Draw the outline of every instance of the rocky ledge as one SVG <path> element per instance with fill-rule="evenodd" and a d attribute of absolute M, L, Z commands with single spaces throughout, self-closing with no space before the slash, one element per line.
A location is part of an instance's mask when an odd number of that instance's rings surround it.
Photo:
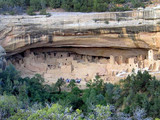
<path fill-rule="evenodd" d="M 22 76 L 32 76 L 37 73 L 42 75 L 48 83 L 54 83 L 58 78 L 62 77 L 65 79 L 76 79 L 81 78 L 82 80 L 81 84 L 85 87 L 85 82 L 94 78 L 98 74 L 106 81 L 115 82 L 125 77 L 131 73 L 133 69 L 142 71 L 147 70 L 157 77 L 160 77 L 160 56 L 159 52 L 160 44 L 160 10 L 157 6 L 156 8 L 145 9 L 141 9 L 133 11 L 121 12 L 88 13 L 51 13 L 51 18 L 44 15 L 30 16 L 26 15 L 10 16 L 0 16 L 0 45 L 6 50 L 8 58 L 6 62 L 14 64 L 17 69 L 21 72 Z"/>
<path fill-rule="evenodd" d="M 44 15 L 30 16 L 26 15 L 10 16 L 6 16 L 0 15 L 0 44 L 6 49 L 7 55 L 11 55 L 22 52 L 28 49 L 33 48 L 46 47 L 53 48 L 51 47 L 60 48 L 65 48 L 72 47 L 72 51 L 81 53 L 83 51 L 79 51 L 73 48 L 93 48 L 114 49 L 115 53 L 119 50 L 124 52 L 125 50 L 131 52 L 136 50 L 139 52 L 137 53 L 146 51 L 149 49 L 159 50 L 160 46 L 160 40 L 159 42 L 160 36 L 160 10 L 157 6 L 157 8 L 141 9 L 133 11 L 121 12 L 115 12 L 93 13 L 70 13 L 66 12 L 62 13 L 51 13 L 51 18 Z M 103 51 L 102 53 L 96 53 L 95 55 L 106 56 Z M 92 51 L 92 56 L 94 54 Z"/>

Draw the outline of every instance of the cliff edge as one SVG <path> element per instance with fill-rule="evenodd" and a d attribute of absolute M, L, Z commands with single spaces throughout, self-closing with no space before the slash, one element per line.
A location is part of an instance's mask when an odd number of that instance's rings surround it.
<path fill-rule="evenodd" d="M 94 47 L 105 48 L 128 49 L 151 49 L 158 50 L 160 46 L 159 40 L 160 30 L 160 10 L 159 6 L 154 8 L 144 9 L 140 9 L 135 11 L 119 12 L 114 12 L 92 13 L 70 13 L 66 12 L 62 13 L 52 13 L 51 17 L 47 17 L 43 15 L 31 16 L 26 15 L 10 16 L 6 16 L 0 15 L 0 43 L 5 49 L 9 56 L 23 51 L 31 48 L 48 47 L 71 47 L 75 48 L 79 47 L 88 48 Z"/>

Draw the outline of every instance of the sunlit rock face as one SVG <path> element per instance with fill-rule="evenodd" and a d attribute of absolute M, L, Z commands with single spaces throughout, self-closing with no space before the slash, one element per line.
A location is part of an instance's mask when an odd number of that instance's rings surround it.
<path fill-rule="evenodd" d="M 160 21 L 160 9 L 147 9 L 149 10 L 144 10 L 125 12 L 115 12 L 93 13 L 52 13 L 52 17 L 40 16 L 41 15 L 33 16 L 22 15 L 16 16 L 6 16 L 0 15 L 0 41 L 1 45 L 5 48 L 8 54 L 13 54 L 18 53 L 30 48 L 47 47 L 104 47 L 106 48 L 135 49 L 139 48 L 144 49 L 159 49 L 160 44 L 159 43 L 159 39 L 160 29 L 159 25 Z"/>
<path fill-rule="evenodd" d="M 89 77 L 86 79 L 91 79 L 95 74 L 99 74 L 103 72 L 105 74 L 100 74 L 107 80 L 108 77 L 119 75 L 117 72 L 111 73 L 107 70 L 112 71 L 113 67 L 107 68 L 108 66 L 113 65 L 109 62 L 112 56 L 115 60 L 114 64 L 120 65 L 121 63 L 130 64 L 127 59 L 142 57 L 139 61 L 143 60 L 148 59 L 148 50 L 154 50 L 154 56 L 158 56 L 158 53 L 160 45 L 159 41 L 160 37 L 160 26 L 159 28 L 160 20 L 160 10 L 157 8 L 153 8 L 151 9 L 140 10 L 125 12 L 115 12 L 93 13 L 52 13 L 52 17 L 40 16 L 42 15 L 32 16 L 23 15 L 15 16 L 0 16 L 0 43 L 5 49 L 9 58 L 8 62 L 9 61 L 16 65 L 17 68 L 21 70 L 23 75 L 31 75 L 36 73 L 40 73 L 47 79 L 51 82 L 55 81 L 58 77 L 73 78 L 82 78 Z M 62 53 L 67 54 L 61 58 L 64 59 L 69 58 L 70 64 L 66 64 L 66 65 L 62 62 L 65 66 L 71 66 L 68 68 L 54 67 L 52 66 L 62 63 L 54 61 L 62 61 L 59 57 L 53 55 Z M 68 54 L 73 54 L 81 57 L 79 58 L 70 58 Z M 119 67 L 115 67 L 113 71 L 119 71 L 120 73 Z M 49 71 L 50 67 L 52 69 L 57 69 L 58 73 L 53 70 Z M 131 70 L 127 68 L 121 71 L 126 71 L 127 72 Z M 137 63 L 136 59 L 134 59 L 134 63 Z M 115 80 L 120 78 L 114 77 Z M 53 62 L 54 65 L 49 64 Z M 123 58 L 123 61 L 119 60 Z M 53 61 L 47 61 L 52 59 Z M 158 57 L 155 59 L 158 60 Z M 30 51 L 29 53 L 26 51 Z M 105 65 L 103 65 L 105 61 Z"/>

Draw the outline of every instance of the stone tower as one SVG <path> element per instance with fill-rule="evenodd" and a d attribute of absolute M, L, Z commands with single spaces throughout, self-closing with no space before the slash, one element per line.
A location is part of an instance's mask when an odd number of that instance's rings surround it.
<path fill-rule="evenodd" d="M 148 53 L 148 60 L 153 60 L 154 59 L 153 54 L 153 50 L 149 50 Z"/>

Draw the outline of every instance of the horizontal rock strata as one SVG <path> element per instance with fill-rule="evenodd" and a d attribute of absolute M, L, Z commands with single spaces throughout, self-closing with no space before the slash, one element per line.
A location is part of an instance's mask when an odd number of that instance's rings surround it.
<path fill-rule="evenodd" d="M 66 12 L 62 13 L 51 13 L 51 18 L 44 15 L 30 16 L 26 15 L 10 16 L 6 16 L 0 15 L 0 45 L 6 50 L 7 54 L 8 62 L 11 62 L 22 72 L 24 76 L 39 73 L 48 80 L 53 82 L 61 76 L 65 78 L 73 78 L 80 77 L 84 79 L 91 79 L 98 73 L 106 80 L 116 80 L 120 78 L 122 73 L 125 71 L 125 75 L 121 76 L 124 77 L 132 71 L 131 69 L 136 68 L 136 70 L 142 69 L 144 70 L 146 65 L 148 70 L 155 71 L 159 70 L 159 61 L 153 61 L 149 59 L 148 50 L 153 50 L 152 60 L 159 60 L 160 36 L 160 8 L 153 8 L 149 9 L 145 9 L 132 11 L 122 12 L 87 13 L 70 13 Z M 61 54 L 62 52 L 68 55 L 61 58 L 53 56 L 55 54 Z M 74 53 L 76 57 L 69 57 L 69 53 Z M 27 51 L 31 52 L 26 56 Z M 66 59 L 70 62 L 65 63 Z M 112 63 L 109 61 L 115 61 Z"/>
<path fill-rule="evenodd" d="M 158 50 L 160 46 L 159 41 L 160 29 L 159 25 L 160 21 L 160 9 L 145 9 L 147 10 L 142 10 L 123 12 L 115 12 L 93 13 L 51 13 L 52 15 L 51 17 L 41 16 L 43 15 L 31 16 L 24 15 L 14 16 L 6 16 L 0 15 L 0 43 L 5 49 L 9 55 L 15 54 L 31 48 L 46 47 L 91 47 L 109 48 L 124 49 L 151 49 Z"/>

